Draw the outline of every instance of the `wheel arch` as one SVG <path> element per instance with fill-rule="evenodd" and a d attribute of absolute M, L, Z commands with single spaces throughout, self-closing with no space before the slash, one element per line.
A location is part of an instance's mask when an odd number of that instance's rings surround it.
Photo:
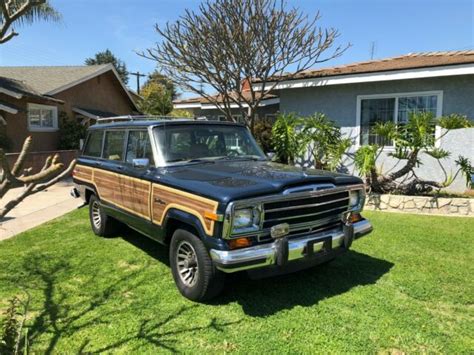
<path fill-rule="evenodd" d="M 185 229 L 199 237 L 203 241 L 207 236 L 207 235 L 199 218 L 193 214 L 176 208 L 172 208 L 168 210 L 164 220 L 163 228 L 164 230 L 164 242 L 168 244 L 174 232 L 178 229 Z"/>

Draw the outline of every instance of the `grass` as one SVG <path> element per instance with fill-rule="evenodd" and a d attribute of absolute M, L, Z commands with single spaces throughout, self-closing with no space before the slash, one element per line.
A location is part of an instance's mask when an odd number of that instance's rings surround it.
<path fill-rule="evenodd" d="M 393 353 L 415 352 L 474 353 L 473 264 L 473 219 L 375 213 L 365 213 L 373 222 L 375 230 L 371 235 L 355 242 L 351 251 L 330 264 L 287 276 L 256 281 L 249 280 L 245 275 L 231 275 L 225 294 L 210 304 L 193 303 L 181 297 L 174 285 L 170 272 L 165 248 L 133 232 L 124 230 L 121 237 L 110 239 L 97 238 L 91 233 L 86 209 L 81 209 L 6 241 L 0 243 L 0 308 L 5 310 L 8 300 L 26 289 L 31 294 L 32 304 L 27 323 L 31 351 L 37 353 L 122 352 L 252 353 L 367 352 Z"/>

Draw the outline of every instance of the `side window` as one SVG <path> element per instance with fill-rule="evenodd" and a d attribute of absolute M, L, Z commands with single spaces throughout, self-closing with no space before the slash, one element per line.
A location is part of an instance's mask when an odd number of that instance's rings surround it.
<path fill-rule="evenodd" d="M 125 131 L 106 131 L 105 135 L 105 139 L 104 150 L 102 157 L 109 160 L 122 161 L 124 156 L 123 152 L 124 148 Z"/>
<path fill-rule="evenodd" d="M 89 133 L 89 134 L 86 145 L 84 149 L 83 155 L 87 156 L 96 157 L 100 157 L 101 155 L 102 147 L 103 131 L 93 131 Z"/>
<path fill-rule="evenodd" d="M 149 135 L 147 131 L 130 131 L 128 141 L 126 155 L 126 162 L 132 164 L 134 159 L 141 159 L 145 158 L 149 160 L 150 164 L 153 165 L 154 163 L 152 149 L 151 144 L 149 139 Z"/>

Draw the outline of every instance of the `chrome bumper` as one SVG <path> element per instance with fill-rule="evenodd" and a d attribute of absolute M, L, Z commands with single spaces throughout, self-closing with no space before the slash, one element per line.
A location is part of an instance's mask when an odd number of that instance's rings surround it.
<path fill-rule="evenodd" d="M 218 269 L 228 273 L 264 267 L 276 264 L 277 250 L 277 242 L 274 242 L 243 249 L 229 251 L 212 249 L 210 251 L 210 255 Z M 338 228 L 299 238 L 288 240 L 288 255 L 287 262 L 308 258 L 307 247 L 312 244 L 313 250 L 309 258 L 313 259 L 318 257 L 318 252 L 322 251 L 324 243 L 329 239 L 332 241 L 331 250 L 342 249 L 345 235 L 342 228 Z M 353 234 L 354 240 L 372 232 L 372 226 L 368 220 L 363 220 L 353 224 Z"/>

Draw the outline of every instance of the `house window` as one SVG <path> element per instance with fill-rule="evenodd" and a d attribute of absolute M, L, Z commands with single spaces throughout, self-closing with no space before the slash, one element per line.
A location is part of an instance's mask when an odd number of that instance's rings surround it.
<path fill-rule="evenodd" d="M 389 146 L 393 146 L 393 142 L 389 141 L 371 132 L 373 128 L 378 122 L 393 122 L 398 125 L 406 124 L 411 113 L 424 112 L 432 112 L 435 117 L 440 117 L 442 110 L 441 106 L 442 102 L 442 92 L 425 92 L 421 93 L 398 94 L 382 95 L 358 96 L 359 103 L 360 141 L 361 145 L 373 144 Z"/>
<path fill-rule="evenodd" d="M 37 104 L 28 104 L 28 129 L 31 131 L 54 131 L 58 129 L 58 114 L 57 107 Z"/>

